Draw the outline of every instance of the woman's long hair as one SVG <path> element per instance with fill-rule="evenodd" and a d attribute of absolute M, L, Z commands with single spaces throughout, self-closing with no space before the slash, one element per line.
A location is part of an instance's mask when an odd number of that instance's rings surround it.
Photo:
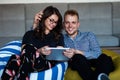
<path fill-rule="evenodd" d="M 62 27 L 63 29 L 62 24 L 62 17 L 59 11 L 56 7 L 50 6 L 49 6 L 44 9 L 42 18 L 40 22 L 39 21 L 39 25 L 35 30 L 35 35 L 38 39 L 43 40 L 44 40 L 45 32 L 45 20 L 50 16 L 54 14 L 56 14 L 58 17 L 58 21 L 56 27 L 50 32 L 54 32 L 53 33 L 55 37 L 55 38 L 53 39 L 58 40 L 62 31 Z"/>

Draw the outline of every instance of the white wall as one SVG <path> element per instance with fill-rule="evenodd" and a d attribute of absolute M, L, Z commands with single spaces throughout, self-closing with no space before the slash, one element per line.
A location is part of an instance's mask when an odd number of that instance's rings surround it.
<path fill-rule="evenodd" d="M 36 3 L 95 3 L 98 2 L 96 3 L 100 2 L 98 3 L 105 2 L 120 2 L 120 0 L 0 0 L 0 4 L 29 4 L 33 3 L 31 4 Z"/>

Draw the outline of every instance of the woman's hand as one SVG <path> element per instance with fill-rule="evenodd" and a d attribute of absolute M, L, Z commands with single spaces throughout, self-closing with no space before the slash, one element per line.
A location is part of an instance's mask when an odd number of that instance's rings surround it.
<path fill-rule="evenodd" d="M 50 48 L 47 46 L 45 46 L 40 48 L 39 47 L 38 51 L 40 54 L 45 55 L 50 55 L 51 54 L 51 50 L 46 48 Z"/>
<path fill-rule="evenodd" d="M 34 29 L 39 25 L 39 21 L 42 19 L 43 11 L 38 12 L 36 15 L 35 14 L 33 25 L 33 29 Z"/>

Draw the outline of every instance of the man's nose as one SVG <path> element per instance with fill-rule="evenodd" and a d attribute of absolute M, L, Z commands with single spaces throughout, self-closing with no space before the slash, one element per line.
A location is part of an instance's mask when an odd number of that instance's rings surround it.
<path fill-rule="evenodd" d="M 69 27 L 72 27 L 72 23 L 71 24 L 70 22 Z"/>

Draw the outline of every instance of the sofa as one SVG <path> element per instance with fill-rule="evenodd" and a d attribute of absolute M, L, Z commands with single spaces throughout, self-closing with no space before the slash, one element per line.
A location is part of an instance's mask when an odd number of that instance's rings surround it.
<path fill-rule="evenodd" d="M 82 78 L 78 75 L 77 71 L 74 71 L 69 68 L 67 68 L 68 64 L 65 62 L 58 64 L 54 67 L 45 71 L 39 72 L 31 73 L 30 77 L 31 79 L 29 80 L 39 80 L 40 77 L 40 80 L 64 80 L 62 79 L 67 80 L 82 80 Z M 21 49 L 21 41 L 12 41 L 6 44 L 1 48 L 0 49 L 0 77 L 1 75 L 3 70 L 7 62 L 12 54 L 18 54 L 19 56 Z M 120 71 L 120 54 L 118 54 L 112 51 L 106 49 L 102 49 L 102 51 L 103 53 L 109 55 L 107 56 L 111 56 L 115 67 L 115 70 L 112 72 L 111 72 L 109 76 L 110 80 L 119 80 L 120 74 L 119 75 Z"/>
<path fill-rule="evenodd" d="M 97 37 L 100 44 L 100 46 L 120 46 L 119 39 L 120 41 L 120 36 L 119 38 L 112 35 L 119 34 L 120 34 L 120 26 L 119 28 L 120 22 L 120 2 L 115 3 L 111 3 L 107 2 L 109 3 L 58 3 L 50 4 L 52 3 L 38 4 L 23 4 L 11 5 L 13 4 L 0 5 L 0 12 L 1 10 L 0 17 L 0 46 L 4 45 L 5 43 L 9 41 L 14 40 L 22 39 L 22 37 L 26 31 L 30 30 L 30 27 L 31 29 L 33 23 L 33 19 L 34 15 L 45 7 L 49 5 L 52 5 L 57 7 L 60 11 L 62 15 L 63 15 L 66 10 L 69 9 L 76 9 L 78 12 L 80 16 L 80 31 L 90 31 L 94 33 L 95 33 L 96 37 Z M 9 26 L 9 31 L 8 29 Z"/>

